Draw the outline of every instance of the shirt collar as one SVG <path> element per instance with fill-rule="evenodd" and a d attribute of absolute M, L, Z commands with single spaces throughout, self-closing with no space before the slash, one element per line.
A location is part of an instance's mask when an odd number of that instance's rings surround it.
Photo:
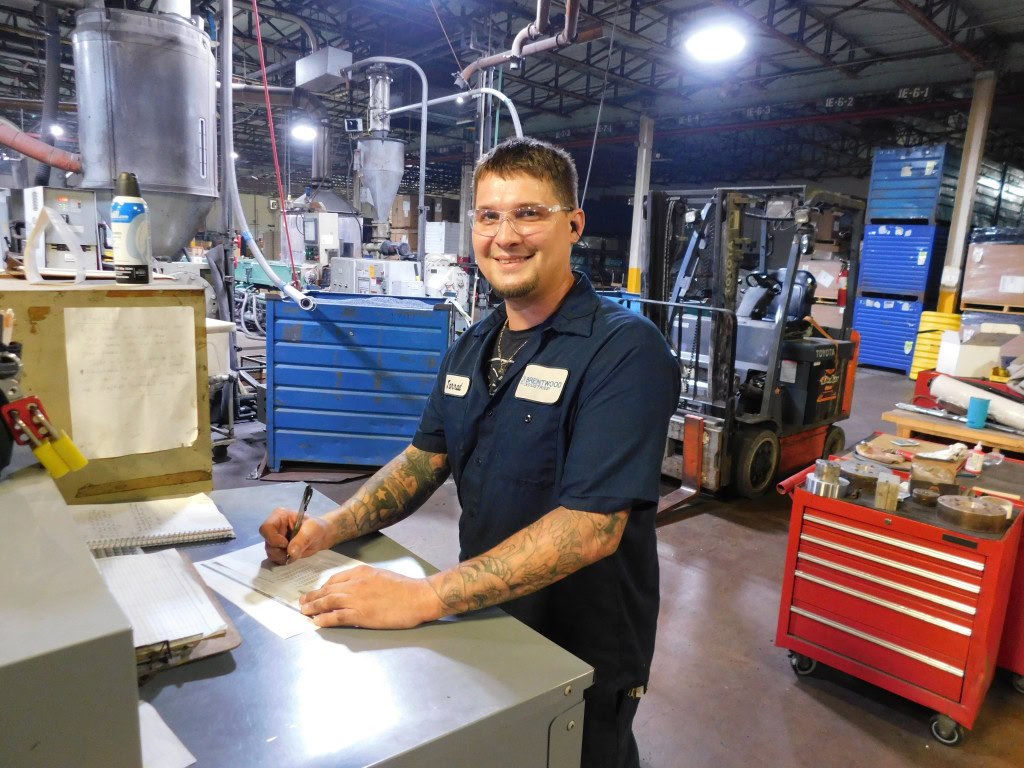
<path fill-rule="evenodd" d="M 575 283 L 558 309 L 539 326 L 543 329 L 550 328 L 557 332 L 585 336 L 589 336 L 592 331 L 594 313 L 599 303 L 599 298 L 587 276 L 581 272 L 574 271 Z M 504 323 L 507 318 L 507 312 L 504 302 L 495 307 L 494 311 L 486 318 L 476 325 L 473 331 L 474 336 L 481 337 Z"/>

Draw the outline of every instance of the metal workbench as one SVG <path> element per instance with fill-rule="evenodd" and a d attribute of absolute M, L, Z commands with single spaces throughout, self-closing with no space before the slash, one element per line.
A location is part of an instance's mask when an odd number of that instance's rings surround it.
<path fill-rule="evenodd" d="M 243 637 L 241 646 L 232 651 L 161 672 L 140 688 L 140 698 L 151 702 L 196 758 L 199 767 L 379 766 L 419 768 L 486 765 L 490 768 L 542 766 L 579 766 L 583 717 L 583 691 L 593 680 L 591 667 L 496 608 L 407 630 L 328 629 L 283 640 L 225 599 L 220 601 Z M 237 539 L 179 548 L 196 562 L 259 542 L 258 526 L 276 506 L 296 507 L 303 485 L 294 483 L 218 491 L 210 494 L 235 527 Z M 336 548 L 342 553 L 375 565 L 412 554 L 382 534 L 374 534 Z M 336 505 L 318 492 L 309 506 L 311 513 L 322 514 Z"/>

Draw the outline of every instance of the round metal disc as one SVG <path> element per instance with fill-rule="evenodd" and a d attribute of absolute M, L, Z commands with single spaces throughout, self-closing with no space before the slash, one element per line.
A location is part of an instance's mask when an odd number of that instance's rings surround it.
<path fill-rule="evenodd" d="M 840 462 L 841 476 L 850 480 L 851 490 L 858 489 L 869 492 L 873 492 L 877 484 L 878 478 L 882 473 L 889 470 L 876 464 L 852 459 L 848 459 Z"/>
<path fill-rule="evenodd" d="M 1006 530 L 1011 522 L 1003 508 L 996 504 L 986 501 L 960 496 L 947 495 L 939 497 L 937 501 L 937 512 L 939 519 L 967 530 L 986 532 L 1000 532 Z"/>

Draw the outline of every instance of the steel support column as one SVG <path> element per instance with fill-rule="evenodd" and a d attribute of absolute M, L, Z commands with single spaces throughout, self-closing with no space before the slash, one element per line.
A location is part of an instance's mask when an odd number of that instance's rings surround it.
<path fill-rule="evenodd" d="M 944 268 L 941 281 L 938 308 L 939 312 L 955 312 L 966 239 L 971 226 L 976 186 L 984 151 L 986 137 L 995 93 L 996 77 L 994 72 L 986 71 L 978 74 L 975 79 L 974 90 L 965 139 Z"/>
<path fill-rule="evenodd" d="M 649 251 L 647 239 L 647 225 L 644 214 L 645 208 L 645 198 L 650 189 L 651 164 L 654 135 L 654 119 L 643 115 L 639 122 L 639 140 L 633 201 L 633 212 L 631 233 L 629 266 L 627 288 L 629 292 L 646 296 L 646 273 L 649 267 Z"/>

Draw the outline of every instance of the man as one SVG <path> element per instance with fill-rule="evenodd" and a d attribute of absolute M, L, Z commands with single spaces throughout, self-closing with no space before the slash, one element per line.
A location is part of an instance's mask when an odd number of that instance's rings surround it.
<path fill-rule="evenodd" d="M 479 269 L 506 302 L 464 334 L 448 350 L 412 445 L 371 478 L 346 504 L 318 519 L 308 519 L 290 543 L 285 539 L 297 513 L 278 508 L 261 528 L 269 557 L 276 562 L 305 556 L 394 523 L 412 513 L 453 473 L 461 505 L 460 565 L 420 580 L 365 566 L 335 575 L 323 588 L 303 596 L 303 610 L 321 626 L 410 627 L 448 615 L 498 605 L 596 668 L 595 684 L 586 692 L 583 766 L 637 766 L 639 757 L 630 726 L 648 679 L 659 602 L 655 517 L 667 425 L 679 396 L 679 371 L 660 332 L 646 319 L 596 295 L 587 278 L 570 270 L 570 250 L 584 230 L 584 212 L 577 207 L 577 175 L 569 154 L 534 139 L 511 139 L 483 157 L 475 173 L 474 248 Z"/>

